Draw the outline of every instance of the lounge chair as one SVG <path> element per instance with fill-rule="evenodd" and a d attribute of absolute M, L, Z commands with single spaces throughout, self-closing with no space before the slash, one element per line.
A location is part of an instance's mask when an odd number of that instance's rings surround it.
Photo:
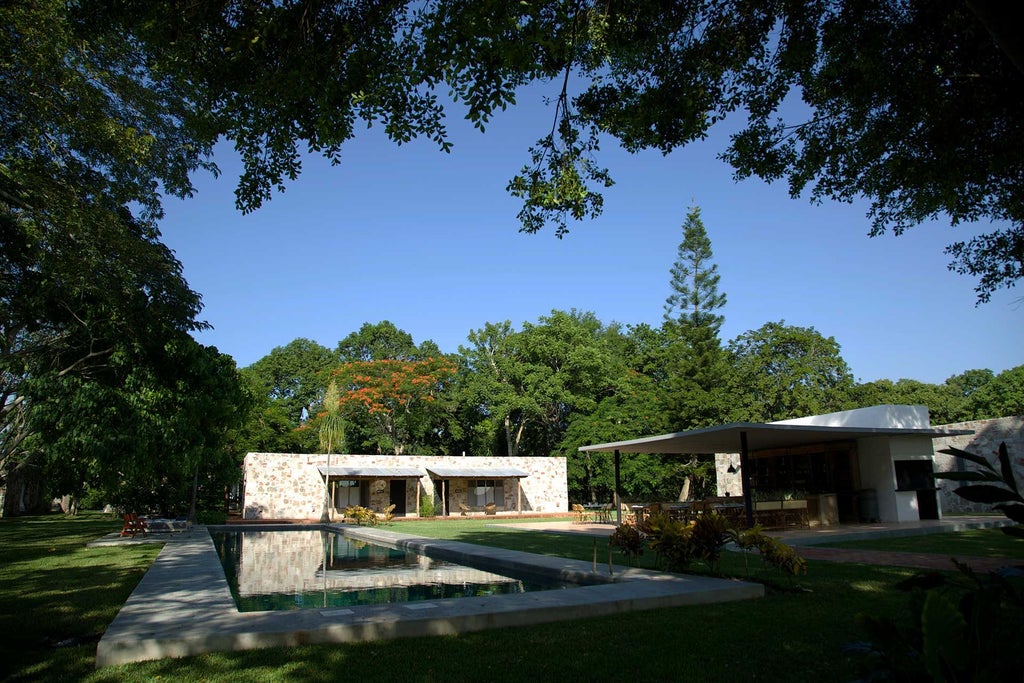
<path fill-rule="evenodd" d="M 162 532 L 165 533 L 180 533 L 192 531 L 192 524 L 185 516 L 173 519 L 165 518 L 149 518 L 144 521 L 150 533 Z"/>
<path fill-rule="evenodd" d="M 133 513 L 127 513 L 123 515 L 124 525 L 119 535 L 121 537 L 130 535 L 133 539 L 139 533 L 143 533 L 143 537 L 148 535 L 146 522 L 138 517 L 138 515 Z"/>

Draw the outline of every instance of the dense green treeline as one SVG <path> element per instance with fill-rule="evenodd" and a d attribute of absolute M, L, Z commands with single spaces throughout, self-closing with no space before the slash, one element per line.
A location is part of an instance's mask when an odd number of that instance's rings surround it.
<path fill-rule="evenodd" d="M 1024 365 L 997 374 L 985 369 L 966 370 L 938 385 L 907 379 L 854 383 L 836 341 L 814 329 L 769 322 L 724 344 L 719 403 L 697 402 L 672 390 L 670 361 L 682 351 L 671 326 L 604 324 L 589 312 L 555 311 L 517 329 L 508 322 L 489 323 L 470 333 L 468 344 L 447 357 L 458 371 L 437 387 L 438 400 L 421 404 L 435 419 L 423 421 L 402 450 L 408 454 L 568 456 L 571 498 L 606 500 L 611 487 L 610 455 L 577 453 L 580 445 L 627 439 L 739 420 L 768 421 L 880 404 L 927 404 L 934 425 L 1024 413 Z M 368 341 L 372 360 L 427 358 L 438 352 L 432 341 L 415 345 L 410 336 L 386 321 L 364 325 L 332 351 L 304 338 L 278 348 L 240 372 L 248 383 L 263 388 L 263 403 L 241 431 L 237 444 L 244 450 L 279 452 L 319 452 L 316 424 L 326 377 L 350 356 L 343 348 L 358 338 Z M 624 490 L 637 497 L 677 496 L 688 472 L 688 457 L 640 456 L 623 459 Z M 335 452 L 380 453 L 368 411 L 347 410 L 345 448 Z M 397 347 L 385 341 L 404 340 Z"/>
<path fill-rule="evenodd" d="M 332 380 L 341 392 L 337 407 L 344 422 L 345 438 L 337 452 L 361 453 L 567 456 L 572 500 L 607 500 L 613 484 L 609 456 L 578 453 L 578 446 L 740 421 L 764 422 L 880 404 L 928 405 L 934 425 L 1024 413 L 1024 365 L 996 375 L 989 369 L 970 369 L 935 385 L 908 379 L 856 383 L 835 339 L 815 329 L 773 320 L 724 342 L 718 338 L 726 296 L 720 290 L 710 242 L 696 206 L 687 215 L 677 258 L 670 271 L 664 320 L 660 327 L 604 322 L 591 312 L 556 310 L 516 329 L 510 321 L 490 322 L 471 332 L 457 353 L 444 355 L 430 339 L 417 344 L 409 334 L 390 322 L 366 323 L 330 349 L 308 339 L 295 339 L 240 371 L 246 385 L 261 402 L 235 440 L 240 451 L 313 452 L 320 450 L 318 438 L 325 389 Z M 685 486 L 696 496 L 713 486 L 713 472 L 708 459 L 684 453 L 676 457 L 632 456 L 623 464 L 622 479 L 627 495 L 642 498 L 675 497 Z"/>

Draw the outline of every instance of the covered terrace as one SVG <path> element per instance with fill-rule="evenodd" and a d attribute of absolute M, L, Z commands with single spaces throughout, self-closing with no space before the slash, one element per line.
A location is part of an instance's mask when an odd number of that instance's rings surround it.
<path fill-rule="evenodd" d="M 350 506 L 358 505 L 369 507 L 373 495 L 387 495 L 387 499 L 396 506 L 395 514 L 406 515 L 407 500 L 406 487 L 411 479 L 415 481 L 415 513 L 419 515 L 419 503 L 422 491 L 420 478 L 427 474 L 421 467 L 342 466 L 317 466 L 318 471 L 328 484 L 331 514 Z M 370 490 L 371 484 L 381 488 L 375 491 Z"/>
<path fill-rule="evenodd" d="M 921 510 L 935 500 L 934 487 L 929 475 L 926 487 L 917 477 L 911 488 L 898 478 L 901 462 L 925 466 L 931 473 L 932 439 L 971 432 L 934 429 L 928 423 L 927 409 L 920 406 L 876 406 L 868 408 L 773 423 L 738 422 L 702 429 L 579 447 L 582 452 L 609 452 L 614 454 L 614 502 L 620 524 L 622 515 L 620 459 L 622 453 L 671 454 L 739 454 L 738 469 L 746 524 L 754 526 L 755 460 L 789 458 L 799 455 L 832 470 L 823 478 L 844 493 L 866 488 L 878 492 L 879 520 L 896 522 L 922 518 Z"/>
<path fill-rule="evenodd" d="M 451 514 L 450 487 L 450 480 L 467 480 L 467 506 L 471 508 L 478 507 L 485 507 L 489 502 L 497 506 L 505 507 L 504 482 L 509 479 L 515 482 L 515 510 L 518 515 L 522 513 L 522 491 L 521 480 L 529 476 L 528 472 L 513 466 L 492 466 L 488 467 L 455 465 L 430 465 L 425 468 L 434 481 L 435 490 L 440 490 L 443 516 Z"/>

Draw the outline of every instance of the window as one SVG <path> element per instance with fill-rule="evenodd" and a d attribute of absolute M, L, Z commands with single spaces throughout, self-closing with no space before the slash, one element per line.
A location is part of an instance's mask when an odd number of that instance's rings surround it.
<path fill-rule="evenodd" d="M 360 482 L 352 480 L 342 480 L 338 481 L 333 481 L 335 501 L 335 508 L 339 509 L 343 509 L 347 507 L 360 505 Z"/>
<path fill-rule="evenodd" d="M 503 504 L 504 500 L 503 487 L 503 480 L 483 479 L 475 480 L 468 480 L 467 503 L 470 507 L 482 507 L 489 503 Z"/>

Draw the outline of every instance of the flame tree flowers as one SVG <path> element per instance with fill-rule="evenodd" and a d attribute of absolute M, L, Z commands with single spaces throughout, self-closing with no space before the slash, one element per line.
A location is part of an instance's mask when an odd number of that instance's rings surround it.
<path fill-rule="evenodd" d="M 344 416 L 368 425 L 371 432 L 370 438 L 379 452 L 392 452 L 399 455 L 413 450 L 448 422 L 446 393 L 456 373 L 456 365 L 445 357 L 430 357 L 418 360 L 376 360 L 347 362 L 333 371 L 332 376 L 339 389 L 338 403 Z"/>

